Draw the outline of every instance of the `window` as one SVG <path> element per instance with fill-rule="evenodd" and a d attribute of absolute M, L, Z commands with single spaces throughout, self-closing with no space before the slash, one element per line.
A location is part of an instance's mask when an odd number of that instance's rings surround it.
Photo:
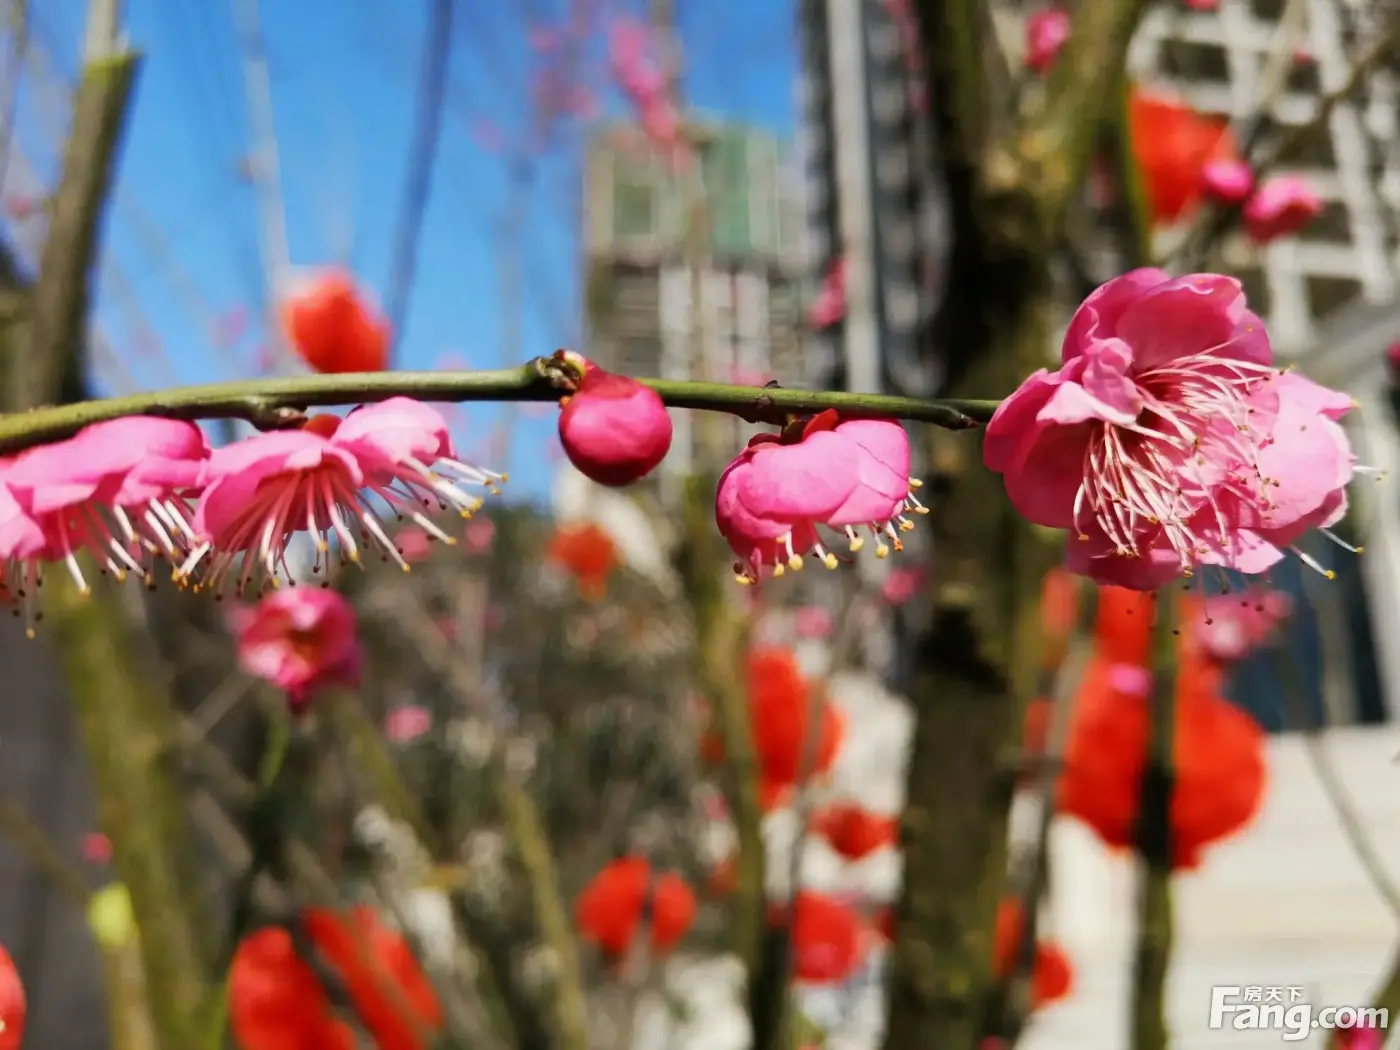
<path fill-rule="evenodd" d="M 649 180 L 638 178 L 636 174 L 628 173 L 627 177 L 619 174 L 614 183 L 614 216 L 615 234 L 618 239 L 626 240 L 655 237 L 657 222 L 657 194 L 655 185 Z"/>
<path fill-rule="evenodd" d="M 718 253 L 732 257 L 751 253 L 749 211 L 749 182 L 745 168 L 747 142 L 742 136 L 726 135 L 702 146 L 701 163 L 711 222 L 712 249 Z"/>

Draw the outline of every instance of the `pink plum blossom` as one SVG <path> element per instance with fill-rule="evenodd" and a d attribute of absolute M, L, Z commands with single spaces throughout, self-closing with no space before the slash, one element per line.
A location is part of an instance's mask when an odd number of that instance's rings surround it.
<path fill-rule="evenodd" d="M 795 615 L 795 631 L 799 638 L 820 639 L 830 636 L 835 624 L 835 619 L 831 611 L 821 606 L 813 605 L 799 608 Z"/>
<path fill-rule="evenodd" d="M 82 838 L 81 855 L 86 862 L 95 865 L 104 865 L 111 861 L 112 853 L 112 845 L 108 836 L 99 832 L 89 832 Z"/>
<path fill-rule="evenodd" d="M 411 524 L 399 529 L 394 535 L 394 542 L 404 561 L 411 564 L 423 561 L 430 557 L 434 550 L 432 537 L 418 524 Z"/>
<path fill-rule="evenodd" d="M 1227 204 L 1238 204 L 1246 200 L 1255 188 L 1255 176 L 1248 164 L 1241 160 L 1224 158 L 1207 161 L 1202 171 L 1202 177 L 1207 194 L 1217 200 Z"/>
<path fill-rule="evenodd" d="M 246 672 L 283 690 L 294 713 L 302 713 L 319 687 L 334 684 L 357 687 L 362 673 L 363 655 L 358 642 L 356 613 L 345 596 L 326 588 L 293 586 L 272 591 L 255 605 L 235 608 L 229 617 L 236 636 L 239 664 Z"/>
<path fill-rule="evenodd" d="M 1025 66 L 1036 74 L 1044 74 L 1049 70 L 1071 34 L 1071 18 L 1067 11 L 1056 8 L 1048 8 L 1033 13 L 1026 19 L 1026 41 Z"/>
<path fill-rule="evenodd" d="M 846 309 L 846 263 L 843 257 L 835 261 L 830 268 L 816 297 L 809 308 L 808 320 L 812 328 L 819 330 L 829 328 L 844 320 Z"/>
<path fill-rule="evenodd" d="M 681 134 L 681 117 L 668 90 L 667 77 L 655 57 L 651 33 L 644 25 L 634 19 L 622 18 L 613 23 L 609 33 L 609 61 L 614 79 L 632 106 L 647 138 L 656 150 L 678 165 L 688 160 L 688 150 Z"/>
<path fill-rule="evenodd" d="M 836 412 L 830 410 L 789 427 L 782 434 L 758 434 L 721 475 L 716 498 L 716 523 L 739 560 L 734 569 L 740 583 L 757 583 L 765 569 L 780 577 L 786 569 L 801 570 L 806 552 L 814 553 L 828 569 L 836 568 L 840 560 L 824 546 L 818 525 L 844 532 L 851 553 L 860 551 L 867 540 L 856 531 L 864 527 L 876 542 L 875 555 L 881 558 L 904 547 L 898 533 L 914 528 L 905 511 L 926 512 L 911 491 L 921 483 L 909 477 L 910 459 L 907 434 L 899 423 L 883 420 L 841 420 Z"/>
<path fill-rule="evenodd" d="M 924 573 L 920 569 L 902 566 L 892 570 L 881 586 L 881 597 L 891 606 L 902 606 L 912 599 L 923 585 Z"/>
<path fill-rule="evenodd" d="M 1260 591 L 1249 593 L 1212 595 L 1206 599 L 1197 623 L 1190 625 L 1192 637 L 1208 657 L 1219 662 L 1231 662 L 1241 659 L 1266 641 L 1280 621 L 1291 613 L 1292 600 L 1286 593 L 1277 591 Z"/>
<path fill-rule="evenodd" d="M 1352 406 L 1351 400 L 1295 374 L 1274 371 L 1269 339 L 1260 318 L 1247 309 L 1239 282 L 1207 273 L 1174 278 L 1159 270 L 1139 269 L 1112 280 L 1094 292 L 1075 314 L 1062 346 L 1062 368 L 1035 372 L 998 409 L 985 431 L 984 458 L 988 468 L 1003 474 L 1010 499 L 1020 512 L 1038 525 L 1071 530 L 1067 567 L 1103 583 L 1150 591 L 1206 563 L 1255 574 L 1276 563 L 1304 532 L 1334 524 L 1346 511 L 1345 487 L 1356 467 L 1339 420 Z"/>
<path fill-rule="evenodd" d="M 1257 244 L 1266 244 L 1280 237 L 1296 234 L 1324 211 L 1323 203 L 1317 193 L 1305 179 L 1295 176 L 1280 176 L 1265 181 L 1245 203 L 1242 215 L 1245 232 Z"/>
<path fill-rule="evenodd" d="M 483 553 L 489 550 L 494 542 L 495 534 L 495 527 L 493 522 L 486 517 L 471 521 L 467 526 L 464 535 L 467 550 L 473 553 Z"/>
<path fill-rule="evenodd" d="M 106 571 L 121 579 L 133 571 L 148 580 L 151 555 L 173 557 L 187 551 L 195 542 L 186 499 L 199 486 L 210 449 L 202 430 L 194 424 L 145 416 L 132 416 L 92 424 L 70 439 L 32 448 L 5 464 L 1 475 L 7 495 L 0 499 L 0 557 L 26 567 L 21 575 L 33 583 L 38 561 L 62 562 L 84 594 L 89 587 L 77 556 L 87 550 Z"/>
<path fill-rule="evenodd" d="M 578 390 L 563 401 L 558 423 L 559 440 L 572 465 L 588 478 L 605 486 L 620 487 L 632 484 L 649 474 L 669 452 L 674 428 L 664 403 L 656 392 L 630 378 L 607 372 L 574 352 L 563 351 L 559 356 L 579 373 Z"/>
<path fill-rule="evenodd" d="M 389 740 L 399 743 L 411 741 L 427 733 L 432 728 L 432 715 L 428 709 L 420 705 L 410 705 L 397 708 L 388 714 L 385 720 L 384 731 Z"/>
<path fill-rule="evenodd" d="M 186 579 L 204 565 L 209 587 L 218 588 L 232 573 L 240 594 L 259 571 L 270 582 L 287 572 L 286 551 L 291 538 L 302 529 L 311 533 L 317 545 L 316 571 L 328 567 L 332 539 L 339 544 L 341 563 L 360 563 L 364 546 L 407 570 L 408 564 L 382 526 L 370 495 L 387 505 L 399 520 L 409 519 L 441 543 L 457 543 L 422 511 L 426 508 L 454 509 L 468 518 L 483 504 L 466 486 L 480 486 L 494 493 L 505 476 L 458 461 L 443 417 L 427 405 L 402 397 L 355 409 L 343 421 L 332 415 L 315 416 L 304 429 L 260 434 L 215 451 L 209 461 L 206 485 L 192 523 L 201 542 L 177 570 L 177 578 Z"/>

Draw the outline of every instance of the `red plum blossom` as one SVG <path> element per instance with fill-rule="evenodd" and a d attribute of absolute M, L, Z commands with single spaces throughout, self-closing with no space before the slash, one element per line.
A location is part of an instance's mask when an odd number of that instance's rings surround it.
<path fill-rule="evenodd" d="M 1064 338 L 1061 369 L 1037 371 L 1001 404 L 985 431 L 984 458 L 989 468 L 1003 475 L 1012 504 L 1034 524 L 1071 530 L 1067 567 L 1103 583 L 1150 591 L 1205 564 L 1251 573 L 1264 572 L 1290 548 L 1314 568 L 1318 563 L 1292 546 L 1305 532 L 1334 525 L 1346 512 L 1345 487 L 1357 468 L 1338 420 L 1353 407 L 1352 399 L 1272 366 L 1272 349 L 1262 321 L 1248 309 L 1238 281 L 1214 274 L 1173 277 L 1155 269 L 1139 269 L 1112 280 L 1094 292 L 1077 311 Z"/>
<path fill-rule="evenodd" d="M 632 379 L 607 372 L 579 355 L 565 350 L 558 357 L 580 373 L 576 392 L 564 399 L 557 427 L 562 447 L 573 466 L 594 482 L 615 488 L 629 485 L 646 476 L 661 462 L 671 447 L 673 423 L 658 393 Z"/>

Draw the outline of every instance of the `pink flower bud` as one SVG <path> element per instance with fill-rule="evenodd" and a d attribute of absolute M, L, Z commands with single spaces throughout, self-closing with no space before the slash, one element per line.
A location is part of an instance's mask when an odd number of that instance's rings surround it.
<path fill-rule="evenodd" d="M 1044 74 L 1049 70 L 1070 36 L 1071 28 L 1070 16 L 1067 12 L 1053 8 L 1039 11 L 1029 16 L 1026 23 L 1026 43 L 1025 66 L 1035 73 Z"/>
<path fill-rule="evenodd" d="M 1202 171 L 1202 177 L 1207 193 L 1216 200 L 1229 204 L 1237 204 L 1246 200 L 1254 189 L 1254 173 L 1244 161 L 1225 159 L 1208 161 Z"/>
<path fill-rule="evenodd" d="M 1307 181 L 1297 176 L 1281 176 L 1265 182 L 1245 204 L 1243 214 L 1244 227 L 1250 238 L 1258 244 L 1266 244 L 1280 237 L 1294 235 L 1323 212 L 1323 203 Z"/>
<path fill-rule="evenodd" d="M 611 487 L 623 487 L 642 479 L 660 463 L 670 448 L 673 430 L 672 421 L 659 395 L 631 378 L 609 373 L 573 353 L 564 358 L 583 369 L 577 392 L 564 401 L 558 427 L 562 447 L 573 466 L 592 481 Z"/>

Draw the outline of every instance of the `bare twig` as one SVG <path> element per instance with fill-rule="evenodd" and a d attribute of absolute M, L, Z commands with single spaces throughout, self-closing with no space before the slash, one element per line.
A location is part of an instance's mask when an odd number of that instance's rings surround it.
<path fill-rule="evenodd" d="M 91 891 L 81 874 L 57 848 L 49 837 L 25 815 L 15 803 L 7 799 L 0 799 L 0 833 L 14 843 L 36 869 L 45 874 L 55 887 L 71 904 L 80 909 L 86 908 Z"/>
<path fill-rule="evenodd" d="M 426 28 L 414 130 L 404 188 L 404 195 L 397 228 L 398 237 L 386 300 L 386 314 L 390 327 L 392 344 L 389 362 L 391 366 L 401 342 L 414 282 L 419 239 L 428 202 L 440 135 L 452 43 L 452 28 L 455 0 L 433 0 Z"/>
<path fill-rule="evenodd" d="M 31 30 L 29 0 L 10 0 L 5 4 L 11 45 L 0 91 L 0 138 L 0 189 L 6 184 L 10 148 L 14 137 L 20 83 L 30 44 Z"/>
<path fill-rule="evenodd" d="M 49 230 L 40 256 L 39 277 L 30 299 L 28 348 L 13 356 L 8 397 L 10 409 L 53 403 L 78 388 L 81 357 L 77 349 L 84 341 L 90 297 L 91 274 L 98 247 L 101 220 L 124 129 L 128 99 L 140 63 L 137 55 L 129 49 L 118 31 L 120 7 L 116 0 L 91 0 L 82 75 L 74 100 L 71 127 L 64 151 L 61 180 L 50 204 Z"/>
<path fill-rule="evenodd" d="M 269 70 L 258 0 L 232 0 L 234 18 L 240 41 L 247 115 L 253 141 L 250 153 L 251 177 L 257 193 L 260 216 L 260 241 L 268 293 L 268 309 L 274 309 L 291 269 L 290 251 L 281 181 L 280 164 L 271 75 Z M 278 365 L 286 365 L 285 341 L 279 325 L 271 322 L 268 338 L 276 349 L 274 359 Z"/>

